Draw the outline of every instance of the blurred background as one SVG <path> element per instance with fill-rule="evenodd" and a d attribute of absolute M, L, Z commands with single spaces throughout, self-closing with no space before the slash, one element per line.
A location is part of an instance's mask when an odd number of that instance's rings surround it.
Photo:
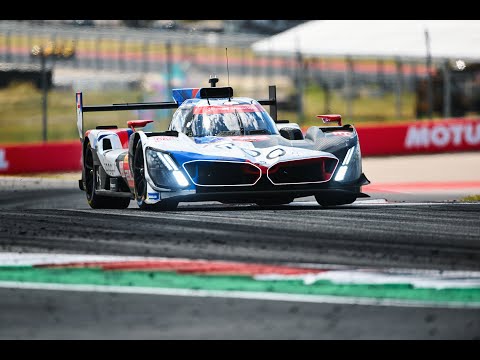
<path fill-rule="evenodd" d="M 403 339 L 480 339 L 480 20 L 0 20 L 0 309 L 0 338 L 112 338 Z M 135 200 L 126 211 L 91 209 L 79 185 L 83 163 L 77 126 L 75 92 L 82 91 L 84 105 L 106 105 L 115 103 L 172 101 L 171 88 L 208 87 L 210 75 L 219 77 L 218 86 L 232 86 L 235 95 L 267 100 L 270 85 L 277 85 L 278 119 L 296 122 L 303 128 L 322 124 L 316 114 L 341 113 L 344 124 L 354 124 L 361 144 L 362 171 L 372 183 L 361 188 L 371 198 L 361 198 L 351 205 L 321 208 L 313 196 L 302 198 L 287 206 L 264 207 L 248 204 L 185 203 L 176 211 L 139 214 Z M 84 113 L 85 130 L 108 124 L 124 128 L 131 119 L 153 119 L 145 131 L 164 131 L 169 124 L 173 110 L 93 112 Z M 239 262 L 230 269 L 227 261 Z"/>
<path fill-rule="evenodd" d="M 328 25 L 335 20 L 21 20 L 0 20 L 0 143 L 10 143 L 78 139 L 75 123 L 75 91 L 83 91 L 85 105 L 131 102 L 172 101 L 170 88 L 208 86 L 209 75 L 216 75 L 220 78 L 219 86 L 233 86 L 235 94 L 263 99 L 268 97 L 268 85 L 276 85 L 279 104 L 279 119 L 288 119 L 303 126 L 318 124 L 317 113 L 341 113 L 346 123 L 361 124 L 391 123 L 435 118 L 475 116 L 480 112 L 480 63 L 475 58 L 438 56 L 430 51 L 437 40 L 427 27 L 414 34 L 418 52 L 406 52 L 394 45 L 389 53 L 375 50 L 388 48 L 381 40 L 382 31 L 378 29 L 368 52 L 362 51 L 360 42 L 358 51 L 350 44 L 347 50 L 339 48 L 343 37 L 355 42 L 355 33 L 367 27 L 354 20 L 340 26 Z M 125 125 L 125 121 L 135 118 L 156 120 L 155 130 L 167 129 L 172 110 L 88 114 L 85 127 L 107 121 Z M 318 30 L 311 35 L 298 35 L 295 43 L 281 42 L 281 36 L 314 28 L 323 24 L 332 35 L 322 39 Z M 337 49 L 316 49 L 307 42 L 318 39 L 315 44 L 324 45 L 338 36 Z"/>

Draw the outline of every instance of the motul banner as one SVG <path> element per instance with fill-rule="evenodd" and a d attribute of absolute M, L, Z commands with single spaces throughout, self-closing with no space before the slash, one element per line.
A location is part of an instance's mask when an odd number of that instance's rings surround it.
<path fill-rule="evenodd" d="M 480 150 L 480 119 L 451 118 L 447 119 L 428 121 L 430 120 L 419 120 L 412 122 L 392 125 L 370 126 L 356 126 L 359 137 L 363 156 L 388 155 L 395 155 L 460 151 Z"/>
<path fill-rule="evenodd" d="M 81 143 L 78 141 L 33 144 L 11 145 L 0 146 L 0 174 L 11 174 L 52 172 L 77 171 L 81 170 Z"/>

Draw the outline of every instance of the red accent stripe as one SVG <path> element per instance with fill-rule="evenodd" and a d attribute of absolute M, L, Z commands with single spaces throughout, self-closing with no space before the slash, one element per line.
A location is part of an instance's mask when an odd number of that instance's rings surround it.
<path fill-rule="evenodd" d="M 203 106 L 199 106 L 194 108 L 194 114 L 215 114 L 232 113 L 236 111 L 245 113 L 250 112 L 260 112 L 265 110 L 257 105 L 251 104 L 243 104 L 241 105 L 221 105 Z"/>
<path fill-rule="evenodd" d="M 268 174 L 267 173 L 267 172 L 269 168 L 268 166 L 263 165 L 256 163 L 254 163 L 247 159 L 246 162 L 246 163 L 250 163 L 253 164 L 259 168 L 260 168 L 262 175 Z"/>
<path fill-rule="evenodd" d="M 81 262 L 62 264 L 49 264 L 37 265 L 37 267 L 60 268 L 78 268 L 93 267 L 100 268 L 104 270 L 125 270 L 132 271 L 136 270 L 155 271 L 174 271 L 180 273 L 203 274 L 213 274 L 218 275 L 222 274 L 235 275 L 245 275 L 252 276 L 262 274 L 272 274 L 291 275 L 323 272 L 328 270 L 310 269 L 295 267 L 255 264 L 226 262 L 216 261 L 192 260 L 152 260 L 150 261 L 130 261 L 108 262 Z"/>
<path fill-rule="evenodd" d="M 247 135 L 243 136 L 232 136 L 226 137 L 232 141 L 244 141 L 251 142 L 264 141 L 269 139 L 269 136 L 267 135 Z"/>
<path fill-rule="evenodd" d="M 128 148 L 129 137 L 131 133 L 130 133 L 129 129 L 110 129 L 107 131 L 111 131 L 117 134 L 118 135 L 123 148 L 125 149 Z"/>
<path fill-rule="evenodd" d="M 127 121 L 127 126 L 128 124 L 129 128 L 145 127 L 148 124 L 153 122 L 153 120 L 129 120 L 131 121 Z"/>

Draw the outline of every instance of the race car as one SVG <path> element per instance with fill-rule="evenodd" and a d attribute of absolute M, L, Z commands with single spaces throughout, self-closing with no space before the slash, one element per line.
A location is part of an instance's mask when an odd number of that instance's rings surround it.
<path fill-rule="evenodd" d="M 276 85 L 269 86 L 269 99 L 258 100 L 248 97 L 234 96 L 232 86 L 217 87 L 218 78 L 210 77 L 210 87 L 172 89 L 173 102 L 126 103 L 122 104 L 83 106 L 82 92 L 76 92 L 77 124 L 82 146 L 82 177 L 79 181 L 79 188 L 85 192 L 90 208 L 127 208 L 133 199 L 142 210 L 175 210 L 180 202 L 215 201 L 227 204 L 250 203 L 265 206 L 286 205 L 301 197 L 314 196 L 319 204 L 326 207 L 353 203 L 357 198 L 368 197 L 360 188 L 370 183 L 362 171 L 362 160 L 359 140 L 355 127 L 349 124 L 342 125 L 342 117 L 338 114 L 316 115 L 326 123 L 338 123 L 335 125 L 311 126 L 304 133 L 298 124 L 277 119 Z M 84 132 L 83 114 L 87 112 L 106 111 L 145 110 L 146 109 L 175 109 L 168 130 L 159 132 L 141 130 L 154 120 L 129 120 L 125 129 L 103 124 Z M 269 105 L 269 112 L 263 107 Z"/>

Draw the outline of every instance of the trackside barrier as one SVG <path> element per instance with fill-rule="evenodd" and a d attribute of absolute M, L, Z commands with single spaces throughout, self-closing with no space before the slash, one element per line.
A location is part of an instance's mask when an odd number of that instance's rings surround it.
<path fill-rule="evenodd" d="M 480 119 L 452 118 L 437 120 L 421 120 L 398 124 L 375 126 L 358 125 L 356 128 L 360 139 L 362 155 L 367 156 L 398 155 L 480 150 Z M 77 140 L 66 142 L 53 142 L 33 144 L 9 145 L 0 145 L 0 174 L 42 173 L 51 172 L 81 171 L 81 143 Z"/>
<path fill-rule="evenodd" d="M 403 155 L 414 154 L 480 150 L 480 119 L 456 118 L 447 118 L 449 119 L 429 120 L 417 120 L 399 124 L 367 125 L 356 125 L 356 129 L 360 140 L 362 155 L 367 156 L 398 155 Z M 305 132 L 308 128 L 301 129 Z"/>
<path fill-rule="evenodd" d="M 77 171 L 81 170 L 81 144 L 79 140 L 66 142 L 54 142 L 30 144 L 12 145 L 0 145 L 0 174 L 42 173 L 49 172 L 54 172 Z"/>
<path fill-rule="evenodd" d="M 356 127 L 360 141 L 361 147 L 362 155 L 367 156 L 390 155 L 400 155 L 424 153 L 432 153 L 464 151 L 480 150 L 480 119 L 454 118 L 449 119 L 431 120 L 420 120 L 394 125 L 370 126 L 360 126 Z"/>

